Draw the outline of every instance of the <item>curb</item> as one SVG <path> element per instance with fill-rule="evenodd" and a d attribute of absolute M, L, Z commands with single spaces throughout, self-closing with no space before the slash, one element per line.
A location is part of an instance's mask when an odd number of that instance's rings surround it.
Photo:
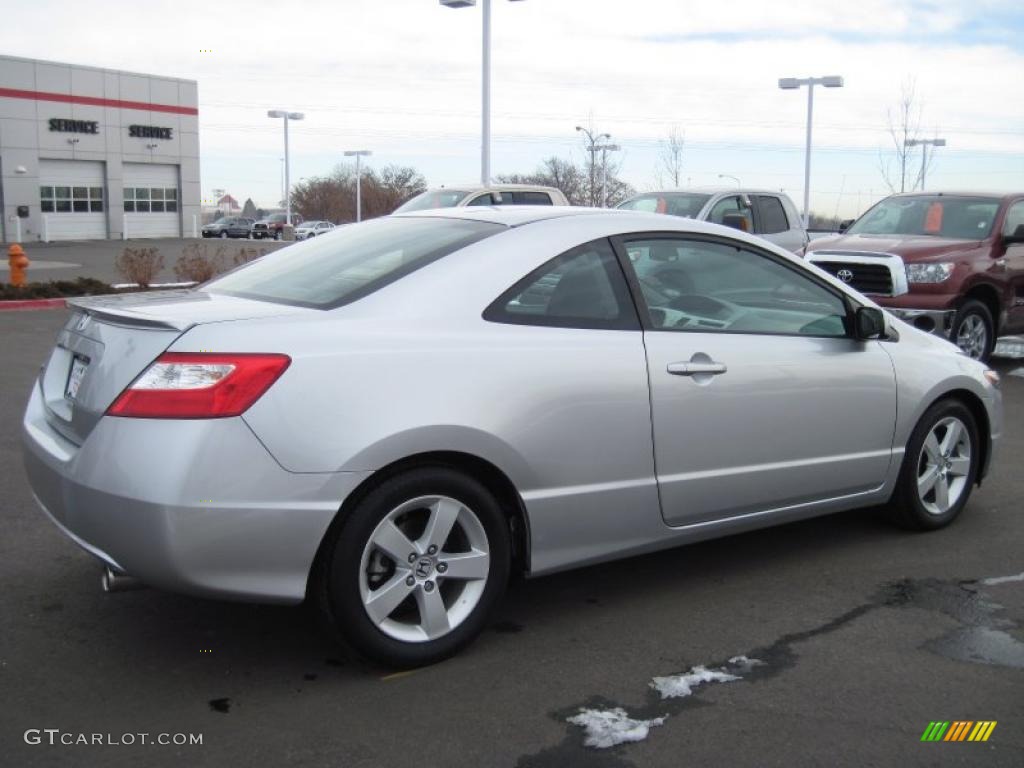
<path fill-rule="evenodd" d="M 65 308 L 66 304 L 66 299 L 62 298 L 52 298 L 50 299 L 14 300 L 0 301 L 0 311 L 38 310 Z"/>

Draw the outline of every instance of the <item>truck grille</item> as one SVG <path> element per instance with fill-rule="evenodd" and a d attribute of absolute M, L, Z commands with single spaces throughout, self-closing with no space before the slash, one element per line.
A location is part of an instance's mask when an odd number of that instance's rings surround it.
<path fill-rule="evenodd" d="M 838 261 L 815 261 L 814 263 L 820 268 L 863 293 L 893 295 L 893 285 L 891 273 L 888 265 L 878 264 L 849 263 Z"/>

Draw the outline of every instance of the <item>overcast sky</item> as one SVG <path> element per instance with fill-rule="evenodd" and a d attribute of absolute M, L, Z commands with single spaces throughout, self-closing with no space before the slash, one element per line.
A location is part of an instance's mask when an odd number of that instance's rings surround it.
<path fill-rule="evenodd" d="M 656 188 L 659 142 L 674 125 L 686 134 L 683 186 L 721 184 L 720 173 L 739 177 L 744 185 L 781 189 L 802 200 L 806 91 L 780 91 L 777 78 L 842 74 L 845 89 L 816 89 L 811 195 L 813 210 L 852 216 L 886 191 L 878 156 L 888 146 L 886 110 L 897 103 L 902 83 L 915 79 L 926 131 L 947 139 L 928 174 L 928 188 L 1016 190 L 1024 186 L 1024 4 L 1019 0 L 862 0 L 858 2 L 731 0 L 728 4 L 677 0 L 493 0 L 493 173 L 530 172 L 547 156 L 585 158 L 575 126 L 582 123 L 614 135 L 623 178 L 642 190 Z M 199 84 L 203 197 L 216 187 L 269 206 L 281 197 L 282 124 L 266 117 L 268 107 L 306 112 L 291 134 L 292 180 L 327 174 L 347 149 L 372 149 L 371 165 L 396 163 L 418 167 L 432 185 L 473 182 L 479 178 L 481 8 L 447 9 L 434 0 L 333 0 L 329 2 L 155 2 L 36 0 L 6 6 L 0 49 L 8 54 L 196 79 Z"/>

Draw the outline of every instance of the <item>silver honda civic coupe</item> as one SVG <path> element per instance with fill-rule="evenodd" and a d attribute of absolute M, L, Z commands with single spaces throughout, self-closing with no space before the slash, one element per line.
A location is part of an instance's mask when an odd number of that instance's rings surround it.
<path fill-rule="evenodd" d="M 77 299 L 30 396 L 23 424 L 27 476 L 43 510 L 68 537 L 103 562 L 107 586 L 131 583 L 220 598 L 313 604 L 345 643 L 368 658 L 397 667 L 426 664 L 454 653 L 481 631 L 513 572 L 536 575 L 851 508 L 883 504 L 902 526 L 925 530 L 946 526 L 957 517 L 990 464 L 1003 419 L 997 375 L 937 337 L 916 331 L 829 276 L 765 241 L 716 225 L 640 212 L 518 207 L 417 212 L 355 224 L 276 252 L 192 290 Z"/>

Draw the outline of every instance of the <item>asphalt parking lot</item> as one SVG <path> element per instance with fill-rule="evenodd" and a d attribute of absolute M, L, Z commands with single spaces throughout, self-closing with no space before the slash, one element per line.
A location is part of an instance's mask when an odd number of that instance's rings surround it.
<path fill-rule="evenodd" d="M 489 630 L 461 656 L 430 668 L 397 675 L 353 661 L 325 641 L 304 609 L 221 603 L 150 591 L 102 594 L 98 565 L 57 531 L 34 505 L 21 466 L 19 428 L 24 399 L 65 315 L 64 310 L 0 313 L 0 496 L 4 521 L 0 541 L 0 762 L 7 765 L 202 766 L 555 766 L 1024 765 L 1024 380 L 1021 359 L 999 359 L 1007 415 L 1004 440 L 990 476 L 953 527 L 927 535 L 901 532 L 860 510 L 516 584 Z M 635 720 L 666 718 L 641 741 L 603 750 L 585 747 L 583 729 L 566 721 L 583 707 L 622 708 Z M 81 734 L 202 734 L 201 746 L 25 744 L 29 728 Z M 662 700 L 650 682 L 701 665 L 735 671 L 741 680 L 701 685 L 687 698 Z M 922 733 L 931 721 L 997 721 L 987 743 L 921 743 Z M 728 661 L 738 655 L 761 661 L 757 666 Z"/>

